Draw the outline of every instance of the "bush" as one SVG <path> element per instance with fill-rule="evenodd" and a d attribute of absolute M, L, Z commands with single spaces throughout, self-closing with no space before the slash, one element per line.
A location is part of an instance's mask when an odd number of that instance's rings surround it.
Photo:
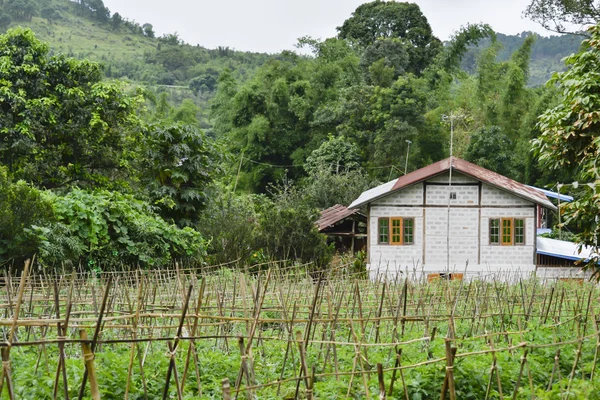
<path fill-rule="evenodd" d="M 11 260 L 20 261 L 35 254 L 42 238 L 31 234 L 30 228 L 34 226 L 47 225 L 53 221 L 54 217 L 51 203 L 44 198 L 43 192 L 32 187 L 23 181 L 13 183 L 8 176 L 6 168 L 0 166 L 0 264 Z"/>
<path fill-rule="evenodd" d="M 236 195 L 232 193 L 231 188 L 221 185 L 215 185 L 211 189 L 207 198 L 207 207 L 197 227 L 205 238 L 210 239 L 209 250 L 210 263 L 224 263 L 239 260 L 243 263 L 247 261 L 252 263 L 252 255 L 256 249 L 256 237 L 259 227 L 259 216 L 256 211 L 256 202 L 261 198 L 253 195 Z"/>
<path fill-rule="evenodd" d="M 144 267 L 155 267 L 170 264 L 173 259 L 182 258 L 197 262 L 201 261 L 205 254 L 205 243 L 200 234 L 191 228 L 180 229 L 175 225 L 167 223 L 147 204 L 130 196 L 105 190 L 89 191 L 75 189 L 63 197 L 48 192 L 48 196 L 52 201 L 58 224 L 52 225 L 45 229 L 37 229 L 36 233 L 44 239 L 40 249 L 41 256 L 48 262 L 57 262 L 63 260 L 65 256 L 70 257 L 72 262 L 85 261 L 91 268 L 99 265 L 105 269 L 125 265 L 137 264 Z"/>
<path fill-rule="evenodd" d="M 260 208 L 260 232 L 258 238 L 259 248 L 263 249 L 268 257 L 273 260 L 296 260 L 306 263 L 312 262 L 317 269 L 325 267 L 331 260 L 333 253 L 333 248 L 327 245 L 326 236 L 319 232 L 315 223 L 320 215 L 319 211 L 306 202 L 302 193 L 293 186 L 285 186 L 273 188 L 273 200 L 265 202 Z"/>

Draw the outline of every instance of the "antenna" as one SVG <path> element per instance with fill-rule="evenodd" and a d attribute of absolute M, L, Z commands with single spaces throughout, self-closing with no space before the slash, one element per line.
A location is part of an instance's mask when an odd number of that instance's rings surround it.
<path fill-rule="evenodd" d="M 451 195 L 452 181 L 453 159 L 453 145 L 454 123 L 455 119 L 462 118 L 465 116 L 461 114 L 455 114 L 451 111 L 450 115 L 442 115 L 442 121 L 450 121 L 450 142 L 449 175 L 447 197 L 448 195 L 447 212 L 447 272 L 450 272 L 450 217 Z"/>
<path fill-rule="evenodd" d="M 404 140 L 407 142 L 408 146 L 407 150 L 407 154 L 405 162 L 405 171 L 404 173 L 406 176 L 407 172 L 409 156 L 410 146 L 412 142 L 413 141 L 408 140 Z"/>

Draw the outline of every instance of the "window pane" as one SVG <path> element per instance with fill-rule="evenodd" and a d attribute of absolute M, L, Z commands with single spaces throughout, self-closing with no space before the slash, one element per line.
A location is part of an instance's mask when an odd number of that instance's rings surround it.
<path fill-rule="evenodd" d="M 490 219 L 490 244 L 499 244 L 499 219 Z"/>
<path fill-rule="evenodd" d="M 380 218 L 379 221 L 379 243 L 388 243 L 389 227 L 389 220 L 386 218 Z"/>
<path fill-rule="evenodd" d="M 391 243 L 394 244 L 402 244 L 402 219 L 400 218 L 392 218 L 391 221 L 392 226 L 391 227 Z"/>
<path fill-rule="evenodd" d="M 514 220 L 515 238 L 515 244 L 524 244 L 525 242 L 524 229 L 524 220 L 522 219 L 516 219 Z"/>
<path fill-rule="evenodd" d="M 413 240 L 414 220 L 412 219 L 404 219 L 404 244 L 413 244 Z"/>
<path fill-rule="evenodd" d="M 512 219 L 502 219 L 502 232 L 501 237 L 503 246 L 504 245 L 510 245 L 513 243 L 512 240 Z"/>

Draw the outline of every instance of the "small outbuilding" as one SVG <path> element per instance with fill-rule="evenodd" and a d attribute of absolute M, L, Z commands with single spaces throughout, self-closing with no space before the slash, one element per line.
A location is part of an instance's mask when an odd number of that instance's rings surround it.
<path fill-rule="evenodd" d="M 368 218 L 357 209 L 349 209 L 342 205 L 337 204 L 321 212 L 321 216 L 316 223 L 320 232 L 328 236 L 335 246 L 336 251 L 343 252 L 350 251 L 354 253 L 365 249 L 366 245 L 367 230 L 366 223 Z"/>

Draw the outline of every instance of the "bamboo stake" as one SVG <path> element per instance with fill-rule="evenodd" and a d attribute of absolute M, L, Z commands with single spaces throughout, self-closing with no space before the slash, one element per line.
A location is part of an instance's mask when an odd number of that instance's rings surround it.
<path fill-rule="evenodd" d="M 97 381 L 96 373 L 93 361 L 94 361 L 94 354 L 92 349 L 88 341 L 88 337 L 86 329 L 80 329 L 80 338 L 84 341 L 81 343 L 84 360 L 85 365 L 90 386 L 91 396 L 93 400 L 100 400 L 100 393 Z"/>

